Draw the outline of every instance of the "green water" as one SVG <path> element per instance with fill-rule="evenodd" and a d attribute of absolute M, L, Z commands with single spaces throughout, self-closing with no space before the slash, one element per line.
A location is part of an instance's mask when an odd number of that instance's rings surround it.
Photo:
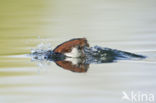
<path fill-rule="evenodd" d="M 129 101 L 121 101 L 122 91 L 143 91 L 155 94 L 156 88 L 156 80 L 155 82 L 156 74 L 156 47 L 155 49 L 156 41 L 156 0 L 79 0 L 24 0 L 1 0 L 0 3 L 0 74 L 0 103 L 74 103 L 105 103 L 103 102 L 112 103 L 116 102 L 119 103 L 129 103 Z M 136 61 L 119 61 L 115 63 L 108 63 L 96 65 L 97 64 L 91 64 L 87 73 L 73 73 L 63 69 L 51 62 L 49 65 L 41 65 L 37 62 L 32 62 L 30 58 L 24 55 L 30 53 L 32 49 L 41 43 L 51 43 L 53 49 L 59 44 L 74 37 L 86 37 L 88 40 L 91 46 L 97 45 L 103 47 L 108 47 L 117 49 L 146 55 L 148 58 L 144 60 Z"/>

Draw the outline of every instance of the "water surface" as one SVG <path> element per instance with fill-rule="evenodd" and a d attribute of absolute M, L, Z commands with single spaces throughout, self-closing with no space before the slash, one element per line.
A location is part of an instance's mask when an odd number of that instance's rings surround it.
<path fill-rule="evenodd" d="M 112 103 L 116 102 L 121 103 L 129 103 L 129 101 L 121 101 L 122 91 L 143 91 L 155 94 L 156 88 L 156 80 L 155 82 L 156 74 L 156 47 L 155 49 L 156 41 L 156 16 L 155 11 L 156 9 L 155 0 L 117 0 L 119 1 L 111 0 L 99 0 L 85 1 L 81 0 L 77 1 L 67 0 L 66 1 L 60 0 L 15 0 L 11 1 L 5 0 L 1 0 L 0 7 L 0 58 L 0 102 L 5 103 L 44 103 L 42 102 L 51 103 L 78 103 L 83 102 L 96 103 L 103 103 L 105 102 Z M 32 62 L 30 58 L 24 55 L 30 53 L 36 46 L 43 43 L 43 47 L 48 44 L 53 50 L 58 44 L 76 37 L 86 37 L 88 40 L 90 45 L 93 46 L 97 45 L 103 47 L 107 47 L 145 55 L 147 56 L 147 59 L 135 61 L 131 60 L 124 60 L 113 63 L 95 64 L 91 64 L 88 71 L 85 73 L 74 73 L 70 71 L 62 69 L 52 62 L 48 65 L 43 63 L 36 62 Z"/>

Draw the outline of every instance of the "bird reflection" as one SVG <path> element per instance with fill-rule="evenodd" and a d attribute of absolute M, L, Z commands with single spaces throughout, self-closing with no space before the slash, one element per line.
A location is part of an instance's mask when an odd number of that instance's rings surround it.
<path fill-rule="evenodd" d="M 70 61 L 56 61 L 55 63 L 59 66 L 64 69 L 69 70 L 73 72 L 84 73 L 82 72 L 87 72 L 88 68 L 89 68 L 89 64 L 80 63 L 76 64 L 74 64 Z"/>

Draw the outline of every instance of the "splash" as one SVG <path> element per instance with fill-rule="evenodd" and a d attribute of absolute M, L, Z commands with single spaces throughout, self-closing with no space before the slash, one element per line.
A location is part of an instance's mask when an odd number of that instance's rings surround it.
<path fill-rule="evenodd" d="M 113 62 L 117 60 L 124 60 L 128 59 L 126 60 L 135 59 L 142 59 L 146 57 L 144 56 L 128 52 L 118 50 L 109 48 L 106 48 L 98 46 L 93 46 L 95 47 L 86 47 L 84 48 L 84 52 L 86 56 L 87 57 L 83 58 L 80 59 L 84 61 L 84 63 L 88 64 L 95 63 L 99 63 L 97 64 L 102 63 Z M 57 54 L 53 52 L 52 47 L 51 49 L 51 44 L 46 44 L 42 43 L 38 45 L 37 48 L 31 50 L 31 54 L 30 54 L 32 58 L 32 60 L 38 60 L 42 61 L 45 60 L 54 61 L 59 60 L 64 60 L 65 58 L 62 59 L 62 56 L 60 56 L 58 56 L 62 54 Z M 55 54 L 56 57 L 55 58 L 51 55 Z M 59 58 L 60 57 L 61 57 L 61 59 Z"/>
<path fill-rule="evenodd" d="M 106 48 L 98 46 L 93 46 L 95 47 L 89 47 L 91 48 L 87 47 L 86 48 L 85 46 L 84 51 L 86 55 L 86 63 L 90 64 L 91 63 L 102 63 L 113 62 L 117 60 L 124 60 L 128 59 L 126 60 L 135 59 L 142 59 L 146 57 L 144 56 L 128 52 L 118 50 L 109 48 Z"/>
<path fill-rule="evenodd" d="M 37 46 L 37 47 L 32 49 L 30 55 L 32 57 L 32 61 L 38 60 L 41 61 L 46 60 L 48 55 L 50 55 L 50 51 L 52 51 L 52 48 L 50 47 L 52 47 L 50 43 L 42 43 L 38 45 Z"/>

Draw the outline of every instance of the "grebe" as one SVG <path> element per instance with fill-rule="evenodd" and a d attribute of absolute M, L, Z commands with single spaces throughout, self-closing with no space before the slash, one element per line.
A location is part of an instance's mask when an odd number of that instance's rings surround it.
<path fill-rule="evenodd" d="M 76 39 L 72 39 L 61 44 L 56 47 L 53 51 L 55 53 L 59 53 L 63 54 L 67 57 L 77 58 L 78 57 L 85 57 L 84 49 L 85 47 L 89 47 L 89 45 L 86 39 L 87 38 L 74 38 Z"/>

